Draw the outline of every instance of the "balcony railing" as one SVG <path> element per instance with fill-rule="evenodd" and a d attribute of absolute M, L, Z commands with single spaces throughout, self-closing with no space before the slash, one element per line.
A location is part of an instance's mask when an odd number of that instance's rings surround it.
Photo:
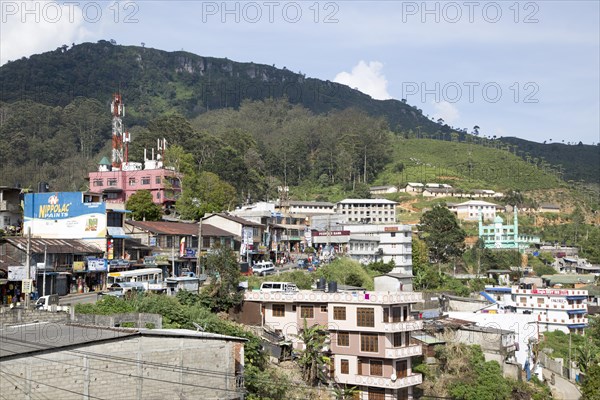
<path fill-rule="evenodd" d="M 408 345 L 410 346 L 395 348 L 385 348 L 385 358 L 390 359 L 394 359 L 401 358 L 418 356 L 422 355 L 422 345 Z"/>
<path fill-rule="evenodd" d="M 397 378 L 393 380 L 389 377 L 383 377 L 359 375 L 341 374 L 335 372 L 339 383 L 356 386 L 370 386 L 382 388 L 397 389 L 418 385 L 422 383 L 422 374 L 413 374 L 403 378 Z"/>
<path fill-rule="evenodd" d="M 404 332 L 408 331 L 421 330 L 423 327 L 423 321 L 414 319 L 415 320 L 410 320 L 402 322 L 397 322 L 383 323 L 384 331 L 387 332 Z"/>

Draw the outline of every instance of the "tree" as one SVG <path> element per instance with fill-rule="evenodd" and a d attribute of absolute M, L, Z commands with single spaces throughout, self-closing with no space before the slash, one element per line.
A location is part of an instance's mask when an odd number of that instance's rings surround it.
<path fill-rule="evenodd" d="M 203 304 L 215 312 L 224 311 L 228 311 L 231 307 L 239 305 L 242 300 L 242 295 L 238 292 L 238 288 L 240 277 L 240 269 L 233 250 L 227 247 L 213 247 L 202 264 L 206 266 L 206 270 L 211 279 L 210 284 L 203 289 L 201 293 L 201 300 Z"/>
<path fill-rule="evenodd" d="M 588 372 L 585 377 L 583 384 L 581 388 L 582 396 L 581 400 L 600 400 L 600 365 L 596 364 L 589 368 Z"/>
<path fill-rule="evenodd" d="M 308 327 L 306 319 L 304 319 L 303 328 L 298 337 L 304 344 L 304 348 L 298 361 L 301 368 L 303 378 L 309 385 L 316 386 L 318 383 L 327 381 L 325 370 L 331 360 L 323 354 L 323 349 L 326 343 L 328 335 L 326 326 L 315 325 Z"/>
<path fill-rule="evenodd" d="M 464 251 L 464 242 L 466 233 L 459 225 L 455 215 L 443 205 L 435 205 L 432 210 L 425 212 L 422 217 L 418 226 L 421 239 L 425 241 L 429 249 L 431 257 L 437 262 L 447 262 L 453 258 L 460 257 Z"/>
<path fill-rule="evenodd" d="M 582 372 L 583 374 L 587 374 L 587 373 L 592 366 L 597 365 L 600 361 L 600 350 L 594 344 L 592 340 L 589 336 L 586 336 L 583 345 L 576 348 L 576 359 L 578 367 Z"/>
<path fill-rule="evenodd" d="M 126 203 L 126 208 L 132 212 L 132 218 L 137 221 L 157 221 L 161 219 L 162 213 L 161 207 L 153 202 L 152 194 L 146 190 L 140 190 L 130 196 Z"/>

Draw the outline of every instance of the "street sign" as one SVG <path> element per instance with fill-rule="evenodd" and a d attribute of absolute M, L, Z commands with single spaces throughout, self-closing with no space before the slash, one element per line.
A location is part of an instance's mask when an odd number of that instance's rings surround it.
<path fill-rule="evenodd" d="M 28 294 L 32 292 L 32 288 L 33 284 L 32 285 L 33 280 L 31 279 L 25 279 L 23 280 L 22 281 L 22 293 L 26 293 Z"/>

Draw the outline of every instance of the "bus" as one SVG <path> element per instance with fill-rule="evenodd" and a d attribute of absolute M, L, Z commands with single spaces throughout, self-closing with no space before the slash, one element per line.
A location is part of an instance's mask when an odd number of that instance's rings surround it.
<path fill-rule="evenodd" d="M 145 290 L 156 291 L 162 291 L 166 290 L 166 285 L 163 279 L 163 271 L 159 268 L 147 268 L 142 269 L 114 272 L 108 272 L 107 286 L 110 287 L 114 284 L 121 283 L 141 283 Z"/>

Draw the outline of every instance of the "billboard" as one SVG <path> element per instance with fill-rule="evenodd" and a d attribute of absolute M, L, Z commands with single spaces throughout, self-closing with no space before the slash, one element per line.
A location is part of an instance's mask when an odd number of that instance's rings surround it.
<path fill-rule="evenodd" d="M 106 204 L 102 202 L 83 202 L 83 192 L 55 192 L 53 193 L 33 193 L 25 195 L 24 204 L 24 231 L 31 229 L 32 236 L 39 236 L 47 238 L 81 239 L 104 238 L 107 232 Z"/>

